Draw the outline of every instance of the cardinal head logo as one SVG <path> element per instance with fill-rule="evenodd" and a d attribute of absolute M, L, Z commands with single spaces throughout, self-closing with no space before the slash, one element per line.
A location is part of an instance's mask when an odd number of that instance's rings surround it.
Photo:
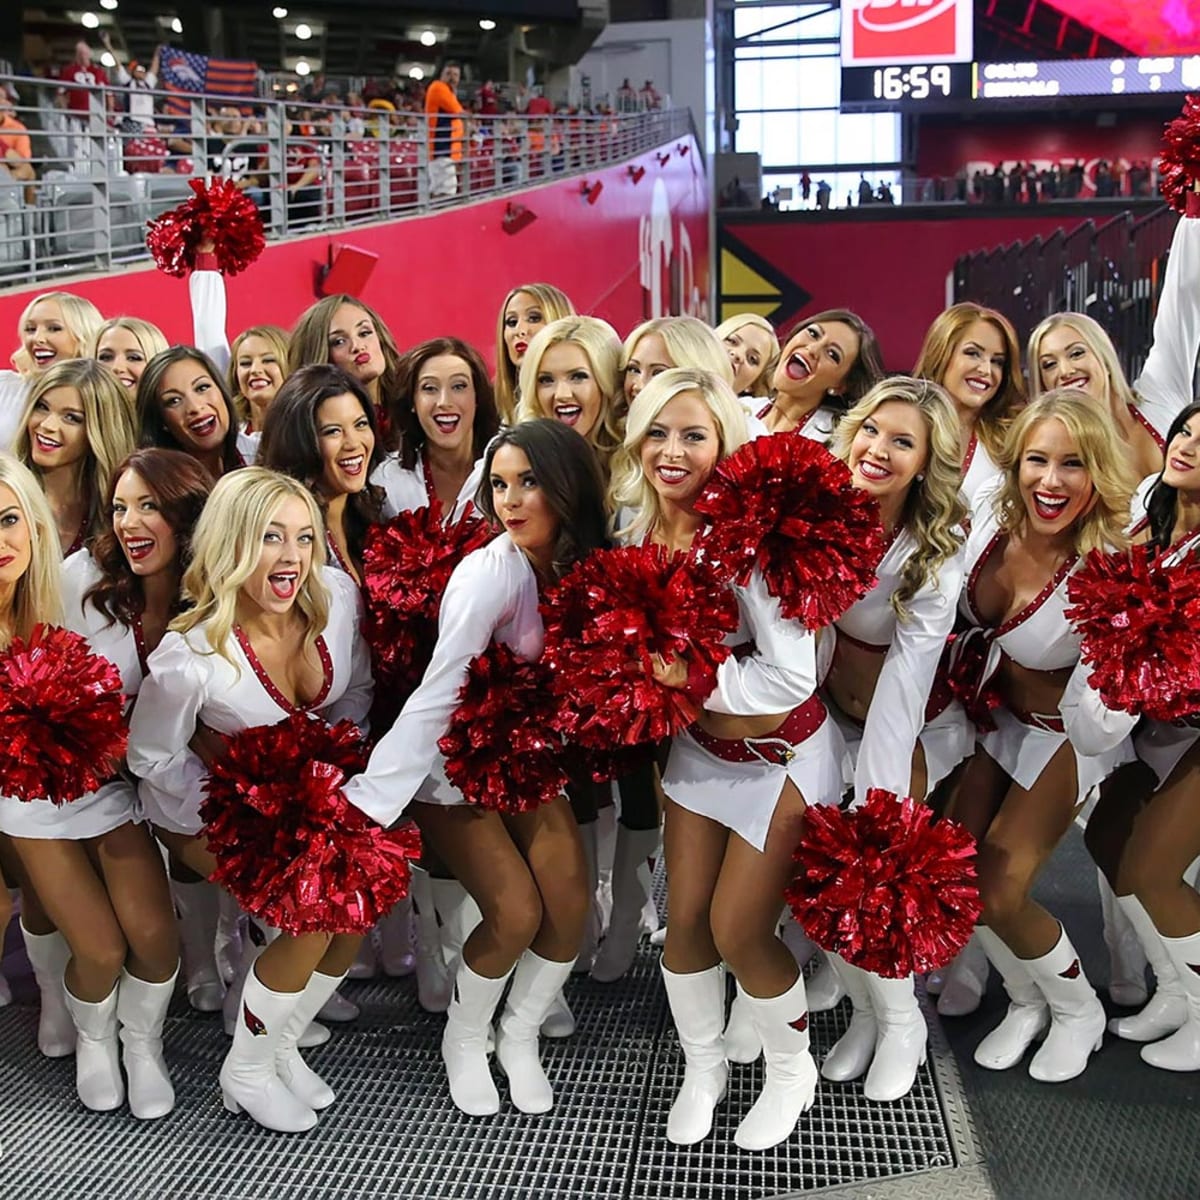
<path fill-rule="evenodd" d="M 809 1022 L 809 1014 L 806 1012 L 788 1024 L 798 1032 L 803 1033 L 807 1031 Z"/>
<path fill-rule="evenodd" d="M 268 1031 L 263 1021 L 254 1014 L 244 1002 L 243 1005 L 243 1019 L 246 1026 L 253 1036 L 265 1036 Z"/>
<path fill-rule="evenodd" d="M 1063 971 L 1059 973 L 1061 978 L 1070 979 L 1074 979 L 1079 977 L 1081 973 L 1081 967 L 1079 959 L 1075 958 L 1069 966 Z"/>

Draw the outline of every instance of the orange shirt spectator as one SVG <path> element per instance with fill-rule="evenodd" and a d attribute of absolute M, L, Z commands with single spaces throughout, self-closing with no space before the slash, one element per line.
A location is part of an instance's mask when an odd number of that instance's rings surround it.
<path fill-rule="evenodd" d="M 0 162 L 11 163 L 10 152 L 18 159 L 28 163 L 32 158 L 31 140 L 26 127 L 13 113 L 7 101 L 7 96 L 0 100 Z"/>
<path fill-rule="evenodd" d="M 444 66 L 439 79 L 430 83 L 425 94 L 425 110 L 427 117 L 430 159 L 462 160 L 464 127 L 462 120 L 456 116 L 465 110 L 455 94 L 461 71 L 457 64 L 448 64 Z"/>

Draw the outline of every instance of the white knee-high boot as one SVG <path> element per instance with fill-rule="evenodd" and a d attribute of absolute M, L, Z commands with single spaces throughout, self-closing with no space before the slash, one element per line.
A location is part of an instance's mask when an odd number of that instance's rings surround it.
<path fill-rule="evenodd" d="M 715 1108 L 725 1097 L 727 1085 L 727 1068 L 722 1035 L 725 1004 L 725 970 L 721 964 L 701 972 L 678 974 L 667 969 L 664 964 L 661 969 L 669 1004 L 685 1060 L 684 1080 L 668 1114 L 667 1139 L 675 1145 L 691 1145 L 703 1140 L 711 1133 Z"/>
<path fill-rule="evenodd" d="M 481 1116 L 491 1115 L 499 1111 L 499 1097 L 487 1062 L 487 1046 L 493 1016 L 512 970 L 497 978 L 480 976 L 463 961 L 459 961 L 441 1046 L 451 1097 L 457 1108 L 470 1115 Z"/>
<path fill-rule="evenodd" d="M 829 960 L 829 956 L 823 950 L 814 955 L 817 965 L 807 984 L 808 1006 L 811 1011 L 818 1012 L 831 1010 L 845 997 L 846 993 L 843 981 Z"/>
<path fill-rule="evenodd" d="M 1129 919 L 1126 908 L 1120 905 L 1103 872 L 1097 869 L 1098 888 L 1100 896 L 1104 939 L 1110 956 L 1110 973 L 1109 994 L 1114 1003 L 1127 1007 L 1135 1007 L 1145 1003 L 1148 996 L 1145 977 L 1145 970 L 1148 960 L 1139 931 Z"/>
<path fill-rule="evenodd" d="M 31 934 L 20 921 L 21 934 L 40 994 L 40 1006 L 37 1039 L 40 1052 L 47 1057 L 56 1058 L 68 1056 L 76 1051 L 76 1028 L 67 1007 L 64 989 L 64 973 L 71 956 L 70 948 L 61 932 L 56 931 L 45 935 Z"/>
<path fill-rule="evenodd" d="M 865 1080 L 864 1094 L 868 1100 L 887 1103 L 900 1099 L 912 1090 L 918 1068 L 926 1061 L 928 1032 L 924 1018 L 916 1001 L 913 976 L 909 975 L 899 979 L 886 978 L 864 971 L 877 1029 L 877 1036 L 874 1055 Z"/>
<path fill-rule="evenodd" d="M 976 926 L 974 935 L 1001 976 L 1010 1001 L 1006 1014 L 1001 1023 L 980 1042 L 974 1053 L 975 1063 L 990 1070 L 1007 1070 L 1020 1061 L 1028 1048 L 1048 1031 L 1050 1023 L 1050 1011 L 1045 997 L 1035 981 L 1026 961 L 1017 958 L 999 935 L 986 926 Z"/>
<path fill-rule="evenodd" d="M 659 830 L 631 830 L 619 824 L 617 828 L 612 881 L 613 903 L 607 933 L 591 968 L 592 977 L 601 982 L 613 982 L 624 976 L 633 964 L 641 934 L 642 910 L 651 893 L 652 875 L 648 859 L 658 851 Z"/>
<path fill-rule="evenodd" d="M 314 971 L 287 1020 L 275 1054 L 275 1066 L 278 1077 L 293 1095 L 315 1111 L 329 1107 L 336 1098 L 333 1091 L 316 1072 L 309 1067 L 299 1052 L 299 1039 L 316 1013 L 335 990 L 345 976 L 333 976 Z"/>
<path fill-rule="evenodd" d="M 1045 1042 L 1031 1060 L 1029 1072 L 1032 1077 L 1043 1082 L 1063 1082 L 1076 1077 L 1085 1069 L 1090 1055 L 1101 1047 L 1106 1024 L 1104 1010 L 1084 972 L 1078 954 L 1063 929 L 1052 950 L 1040 958 L 1024 961 L 1034 980 L 1048 1002 L 1051 1014 L 1051 1026 Z"/>
<path fill-rule="evenodd" d="M 216 958 L 216 939 L 220 914 L 220 890 L 206 879 L 189 882 L 170 880 L 171 891 L 178 915 L 186 989 L 190 1005 L 199 1012 L 214 1012 L 221 1009 L 225 994 L 225 987 Z"/>
<path fill-rule="evenodd" d="M 835 954 L 830 954 L 829 959 L 842 980 L 853 1006 L 851 1020 L 847 1030 L 833 1047 L 821 1066 L 821 1077 L 836 1082 L 845 1082 L 857 1079 L 866 1073 L 875 1054 L 878 1029 L 866 973 Z"/>
<path fill-rule="evenodd" d="M 1187 1001 L 1179 975 L 1151 918 L 1135 895 L 1116 897 L 1116 903 L 1140 938 L 1146 957 L 1154 972 L 1157 983 L 1154 994 L 1141 1011 L 1135 1014 L 1111 1019 L 1108 1024 L 1109 1031 L 1122 1039 L 1138 1042 L 1154 1042 L 1178 1030 L 1188 1019 Z"/>
<path fill-rule="evenodd" d="M 123 1062 L 128 1083 L 129 1108 L 133 1116 L 145 1120 L 156 1119 L 171 1113 L 175 1104 L 175 1094 L 163 1054 L 163 1028 L 178 975 L 178 967 L 169 979 L 162 982 L 145 981 L 123 970 L 119 984 L 117 1009 Z"/>
<path fill-rule="evenodd" d="M 125 1088 L 119 1064 L 117 1007 L 119 987 L 115 984 L 109 995 L 101 1002 L 89 1002 L 78 999 L 64 986 L 65 1003 L 77 1029 L 76 1058 L 76 1087 L 81 1102 L 92 1111 L 112 1111 L 124 1102 Z"/>
<path fill-rule="evenodd" d="M 989 971 L 988 959 L 977 937 L 973 936 L 952 963 L 943 973 L 943 983 L 937 1002 L 937 1010 L 941 1016 L 966 1016 L 978 1010 L 987 986 Z"/>
<path fill-rule="evenodd" d="M 1200 932 L 1181 938 L 1162 938 L 1163 945 L 1175 968 L 1185 995 L 1188 1009 L 1187 1021 L 1174 1033 L 1162 1041 L 1143 1046 L 1140 1053 L 1143 1060 L 1152 1066 L 1171 1071 L 1200 1071 Z"/>
<path fill-rule="evenodd" d="M 449 1004 L 453 980 L 447 965 L 435 904 L 432 880 L 423 868 L 413 867 L 411 871 L 411 893 L 416 932 L 416 967 L 418 1000 L 422 1008 L 429 1012 L 445 1012 Z"/>

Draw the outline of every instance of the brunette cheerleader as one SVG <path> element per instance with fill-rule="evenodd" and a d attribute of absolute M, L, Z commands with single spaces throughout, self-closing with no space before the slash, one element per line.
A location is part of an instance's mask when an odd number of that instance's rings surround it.
<path fill-rule="evenodd" d="M 673 740 L 662 784 L 667 797 L 665 833 L 669 915 L 662 971 L 686 1063 L 683 1085 L 668 1117 L 667 1138 L 678 1145 L 701 1141 L 711 1130 L 715 1106 L 725 1097 L 727 1071 L 722 1037 L 725 993 L 723 959 L 738 978 L 766 1057 L 766 1082 L 761 1095 L 739 1126 L 734 1140 L 744 1149 L 765 1149 L 786 1140 L 814 1099 L 818 1073 L 810 1053 L 804 980 L 791 953 L 777 935 L 780 903 L 808 803 L 837 803 L 841 792 L 840 739 L 816 692 L 814 638 L 796 621 L 785 619 L 757 569 L 746 587 L 735 587 L 742 627 L 730 640 L 748 650 L 724 660 L 697 722 Z M 690 553 L 704 520 L 692 507 L 718 462 L 747 440 L 747 420 L 743 407 L 724 380 L 705 372 L 672 369 L 653 380 L 634 402 L 614 475 L 614 498 L 631 512 L 620 533 L 626 540 L 664 545 L 671 552 Z M 662 685 L 685 688 L 688 664 L 676 659 L 659 664 L 654 675 Z"/>
<path fill-rule="evenodd" d="M 217 483 L 195 531 L 192 562 L 184 576 L 183 593 L 195 604 L 177 618 L 153 655 L 131 726 L 129 765 L 140 778 L 140 796 L 163 844 L 198 873 L 210 876 L 217 865 L 207 846 L 199 812 L 213 732 L 230 735 L 252 726 L 274 724 L 297 712 L 364 723 L 371 699 L 370 661 L 358 631 L 361 605 L 357 590 L 346 573 L 327 568 L 322 524 L 317 504 L 307 489 L 291 478 L 256 467 L 234 472 Z M 358 936 L 318 934 L 276 936 L 245 976 L 233 1045 L 220 1071 L 225 1107 L 236 1112 L 244 1108 L 261 1125 L 284 1132 L 299 1132 L 317 1124 L 316 1111 L 334 1102 L 334 1092 L 306 1066 L 296 1047 L 310 1021 L 339 984 L 358 950 Z"/>
<path fill-rule="evenodd" d="M 997 486 L 977 495 L 966 556 L 967 578 L 959 609 L 968 629 L 955 641 L 955 686 L 981 727 L 976 749 L 956 787 L 949 809 L 979 840 L 978 870 L 985 915 L 975 931 L 990 961 L 1001 973 L 1011 1001 L 1006 1017 L 975 1049 L 975 1062 L 992 1070 L 1015 1066 L 1035 1039 L 1050 1031 L 1028 1068 L 1034 1079 L 1058 1083 L 1079 1075 L 1103 1039 L 1105 1016 L 1065 930 L 1031 895 L 1037 877 L 1092 787 L 1100 783 L 1128 755 L 1127 743 L 1094 758 L 1076 753 L 1066 738 L 1060 707 L 1064 687 L 1079 658 L 1079 637 L 1065 617 L 1067 578 L 1088 550 L 1122 548 L 1132 484 L 1127 462 L 1106 413 L 1072 390 L 1060 389 L 1038 398 L 1017 417 L 1006 438 Z"/>
<path fill-rule="evenodd" d="M 769 397 L 771 380 L 780 355 L 780 344 L 773 326 L 761 315 L 750 313 L 739 313 L 727 318 L 714 328 L 715 335 L 725 346 L 734 374 L 734 390 L 742 397 Z"/>
<path fill-rule="evenodd" d="M 569 298 L 555 286 L 544 283 L 531 283 L 518 286 L 507 294 L 498 314 L 495 353 L 496 369 L 494 392 L 497 410 L 503 423 L 511 424 L 515 421 L 520 392 L 518 385 L 520 370 L 526 353 L 534 336 L 547 324 L 576 313 Z"/>
<path fill-rule="evenodd" d="M 438 639 L 431 664 L 391 730 L 379 741 L 366 772 L 346 785 L 346 797 L 383 825 L 392 824 L 409 805 L 425 839 L 476 901 L 483 917 L 464 944 L 441 1049 L 455 1106 L 475 1116 L 498 1112 L 499 1098 L 487 1064 L 486 1043 L 491 1020 L 511 974 L 512 985 L 496 1037 L 496 1059 L 508 1077 L 513 1104 L 524 1113 L 549 1111 L 555 1099 L 538 1057 L 538 1029 L 570 973 L 581 940 L 589 901 L 588 875 L 578 828 L 564 795 L 530 812 L 511 815 L 470 806 L 447 781 L 436 745 L 449 726 L 469 664 L 496 639 L 525 661 L 539 658 L 544 645 L 538 593 L 589 552 L 605 543 L 603 489 L 593 451 L 581 437 L 559 422 L 533 419 L 503 431 L 488 446 L 478 504 L 485 516 L 504 526 L 505 533 L 464 559 L 454 572 L 441 604 Z"/>

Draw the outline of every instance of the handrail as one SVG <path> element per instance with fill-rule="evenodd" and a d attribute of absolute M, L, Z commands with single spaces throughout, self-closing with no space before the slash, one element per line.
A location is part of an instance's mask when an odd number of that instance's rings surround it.
<path fill-rule="evenodd" d="M 431 144 L 429 122 L 423 112 L 358 110 L 270 99 L 138 91 L 133 113 L 120 110 L 132 94 L 125 87 L 92 87 L 0 74 L 0 92 L 12 83 L 22 98 L 14 114 L 31 136 L 31 180 L 0 169 L 0 289 L 82 272 L 105 271 L 145 258 L 145 222 L 190 197 L 189 179 L 210 174 L 232 178 L 258 204 L 269 239 L 430 212 L 621 162 L 691 133 L 689 111 L 672 109 L 626 114 L 460 114 L 446 136 Z M 0 126 L 0 137 L 21 132 Z M 179 115 L 166 115 L 170 103 Z"/>

